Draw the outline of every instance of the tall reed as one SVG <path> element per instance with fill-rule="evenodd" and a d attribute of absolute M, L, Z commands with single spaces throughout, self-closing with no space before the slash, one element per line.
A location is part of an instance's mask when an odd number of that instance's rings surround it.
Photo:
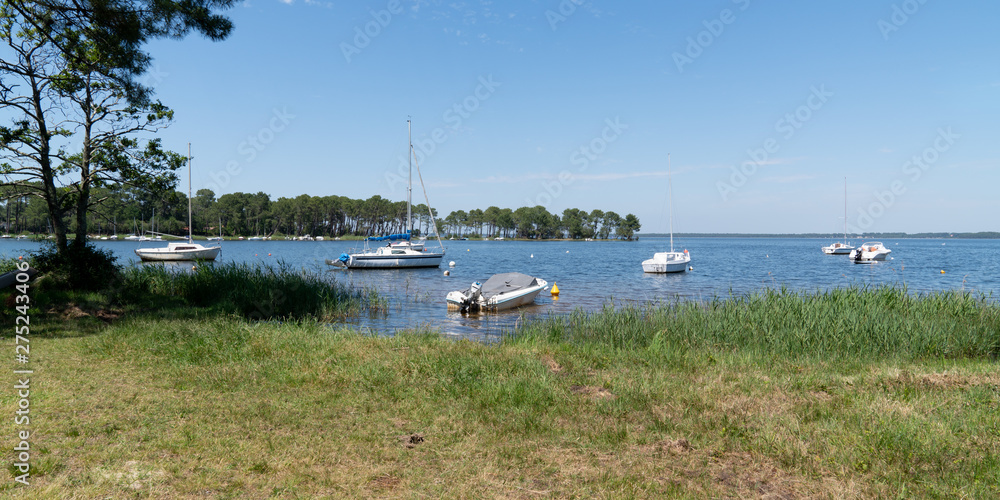
<path fill-rule="evenodd" d="M 231 263 L 208 265 L 195 265 L 190 269 L 179 270 L 157 265 L 123 268 L 119 299 L 126 302 L 149 296 L 172 297 L 182 300 L 185 304 L 198 307 L 214 307 L 252 319 L 289 318 L 311 317 L 321 319 L 331 319 L 364 312 L 377 312 L 386 310 L 386 301 L 371 289 L 356 290 L 317 273 L 297 272 L 281 261 L 276 267 L 245 263 Z"/>
<path fill-rule="evenodd" d="M 901 288 L 887 286 L 865 287 L 856 286 L 819 292 L 793 292 L 785 289 L 761 291 L 723 299 L 717 298 L 704 302 L 685 302 L 618 307 L 607 306 L 601 311 L 591 313 L 576 311 L 567 317 L 552 317 L 528 322 L 518 330 L 506 333 L 507 342 L 528 342 L 541 339 L 558 342 L 593 343 L 620 349 L 640 348 L 661 350 L 696 349 L 716 349 L 788 356 L 839 357 L 874 359 L 893 356 L 911 359 L 924 357 L 971 358 L 997 357 L 1000 353 L 1000 307 L 991 298 L 960 291 L 951 291 L 914 295 Z"/>

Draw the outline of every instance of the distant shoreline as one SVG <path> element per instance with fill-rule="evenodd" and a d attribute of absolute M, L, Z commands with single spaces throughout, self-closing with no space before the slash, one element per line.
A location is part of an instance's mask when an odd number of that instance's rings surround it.
<path fill-rule="evenodd" d="M 873 240 L 884 239 L 1000 239 L 1000 232 L 949 233 L 944 232 L 936 233 L 871 233 L 861 236 L 849 236 L 848 240 L 855 239 Z M 675 233 L 673 237 L 726 238 L 793 238 L 816 239 L 834 239 L 839 240 L 843 239 L 843 234 L 821 233 L 787 233 L 779 234 L 757 233 Z M 669 233 L 639 233 L 636 238 L 651 237 L 669 237 Z"/>

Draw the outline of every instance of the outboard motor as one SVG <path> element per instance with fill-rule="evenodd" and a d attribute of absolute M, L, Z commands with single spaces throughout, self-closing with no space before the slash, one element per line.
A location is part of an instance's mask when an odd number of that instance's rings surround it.
<path fill-rule="evenodd" d="M 481 292 L 482 284 L 478 281 L 473 283 L 470 287 L 468 295 L 463 302 L 460 311 L 462 313 L 472 312 L 473 313 L 478 312 L 480 309 L 479 299 L 481 298 Z"/>

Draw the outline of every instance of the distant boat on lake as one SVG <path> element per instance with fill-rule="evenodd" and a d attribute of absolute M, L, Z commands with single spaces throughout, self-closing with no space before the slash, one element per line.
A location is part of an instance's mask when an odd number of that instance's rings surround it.
<path fill-rule="evenodd" d="M 147 248 L 136 248 L 135 253 L 144 261 L 187 261 L 202 260 L 211 261 L 215 259 L 221 251 L 221 246 L 206 247 L 193 242 L 191 216 L 191 166 L 190 143 L 189 144 L 189 197 L 188 224 L 189 234 L 187 242 L 169 242 L 167 247 Z"/>
<path fill-rule="evenodd" d="M 847 242 L 847 187 L 846 178 L 845 176 L 844 193 L 844 239 L 843 243 L 837 242 L 828 246 L 822 247 L 822 251 L 827 254 L 834 255 L 849 255 L 855 248 Z"/>
<path fill-rule="evenodd" d="M 868 264 L 880 261 L 885 261 L 891 250 L 887 248 L 880 242 L 867 242 L 850 252 L 849 257 L 855 264 Z"/>
<path fill-rule="evenodd" d="M 678 252 L 674 251 L 673 240 L 673 233 L 672 192 L 672 185 L 670 163 L 670 156 L 668 153 L 668 201 L 670 213 L 670 251 L 654 253 L 653 258 L 643 261 L 642 265 L 644 273 L 675 273 L 687 271 L 690 263 L 690 255 L 686 249 L 682 252 Z"/>

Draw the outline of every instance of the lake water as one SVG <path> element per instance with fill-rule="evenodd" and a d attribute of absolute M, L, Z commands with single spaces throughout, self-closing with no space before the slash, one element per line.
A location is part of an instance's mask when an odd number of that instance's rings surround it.
<path fill-rule="evenodd" d="M 670 247 L 668 238 L 644 238 L 633 242 L 609 241 L 445 241 L 447 252 L 440 269 L 386 270 L 341 270 L 324 264 L 359 243 L 338 241 L 224 241 L 220 262 L 285 263 L 293 268 L 322 273 L 353 287 L 373 287 L 391 300 L 388 317 L 356 319 L 353 325 L 380 333 L 425 326 L 449 335 L 487 341 L 496 339 L 503 328 L 513 326 L 522 315 L 566 314 L 576 308 L 595 310 L 612 301 L 617 304 L 652 301 L 698 300 L 784 286 L 793 290 L 813 291 L 860 284 L 903 284 L 912 292 L 966 290 L 1000 297 L 1000 240 L 882 239 L 891 252 L 889 260 L 871 265 L 855 265 L 845 256 L 828 256 L 819 249 L 833 240 L 782 238 L 675 238 L 675 250 L 689 249 L 693 270 L 682 274 L 655 275 L 642 273 L 641 262 Z M 484 280 L 497 272 L 522 272 L 558 284 L 561 294 L 556 298 L 543 291 L 534 305 L 508 312 L 468 316 L 446 310 L 445 297 L 449 291 L 467 288 L 473 281 Z M 98 241 L 95 245 L 112 250 L 124 262 L 139 262 L 133 251 L 140 243 L 123 241 Z M 12 257 L 39 248 L 39 243 L 23 240 L 0 240 L 0 257 Z M 165 243 L 142 243 L 146 246 L 161 246 Z M 455 268 L 448 268 L 448 261 L 455 261 Z"/>

